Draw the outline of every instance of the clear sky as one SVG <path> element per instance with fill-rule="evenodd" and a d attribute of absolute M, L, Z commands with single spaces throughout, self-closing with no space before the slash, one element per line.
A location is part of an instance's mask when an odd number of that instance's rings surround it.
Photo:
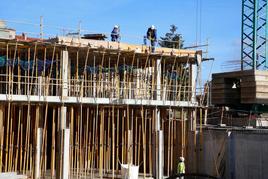
<path fill-rule="evenodd" d="M 214 57 L 215 59 L 212 72 L 219 72 L 229 70 L 231 68 L 223 68 L 227 61 L 240 59 L 241 7 L 241 0 L 52 0 L 1 0 L 0 20 L 1 19 L 39 24 L 39 16 L 43 16 L 44 22 L 44 33 L 48 34 L 59 35 L 64 32 L 55 27 L 77 28 L 80 20 L 82 29 L 86 29 L 91 32 L 101 32 L 110 33 L 115 23 L 121 26 L 122 42 L 136 43 L 138 44 L 143 42 L 142 38 L 149 26 L 153 24 L 158 28 L 158 36 L 162 36 L 168 31 L 171 24 L 178 26 L 178 32 L 183 35 L 185 42 L 185 46 L 190 46 L 195 44 L 196 40 L 196 33 L 203 44 L 209 39 L 208 57 Z M 30 32 L 39 33 L 39 27 L 36 26 L 10 22 L 8 26 L 15 29 L 19 32 L 25 31 Z M 197 31 L 197 1 L 201 1 L 201 30 L 201 37 Z M 203 80 L 208 79 L 210 68 L 212 63 L 208 62 L 204 64 L 203 75 Z"/>

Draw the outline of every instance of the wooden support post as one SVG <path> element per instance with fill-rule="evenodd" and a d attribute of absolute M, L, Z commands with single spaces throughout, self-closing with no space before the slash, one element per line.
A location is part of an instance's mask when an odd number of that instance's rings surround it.
<path fill-rule="evenodd" d="M 171 147 L 170 149 L 171 141 L 171 135 L 170 137 L 171 133 L 171 129 L 172 115 L 173 113 L 171 109 L 169 109 L 169 113 L 168 124 L 168 144 L 167 151 L 168 149 L 167 154 L 168 157 L 167 162 L 167 174 L 169 177 L 170 167 L 170 151 Z"/>
<path fill-rule="evenodd" d="M 112 178 L 116 177 L 115 176 L 115 171 L 114 173 L 115 167 L 115 110 L 113 105 L 112 110 Z"/>
<path fill-rule="evenodd" d="M 53 106 L 52 122 L 52 137 L 51 141 L 52 139 L 51 154 L 51 177 L 54 177 L 55 175 L 55 147 L 56 143 L 55 141 L 56 133 L 55 135 L 56 131 L 56 124 L 55 113 L 55 109 Z"/>
<path fill-rule="evenodd" d="M 138 118 L 136 114 L 135 119 L 135 138 L 134 147 L 135 145 L 134 149 L 135 153 L 134 158 L 134 164 L 137 165 L 137 148 L 138 138 L 137 140 L 138 136 Z"/>
<path fill-rule="evenodd" d="M 144 169 L 143 167 L 144 179 L 146 176 L 146 137 L 145 126 L 144 113 L 144 109 L 142 105 L 141 115 L 142 117 L 142 132 L 143 138 L 142 136 L 143 140 L 143 165 Z"/>
<path fill-rule="evenodd" d="M 11 105 L 9 101 L 8 103 L 8 109 L 7 113 L 8 112 L 6 120 L 7 122 L 6 138 L 6 142 L 5 157 L 5 172 L 8 172 L 8 160 L 9 154 L 8 156 L 9 152 L 8 154 L 9 150 L 9 130 L 10 114 L 10 107 Z"/>
<path fill-rule="evenodd" d="M 119 168 L 118 164 L 119 158 L 119 120 L 120 112 L 118 107 L 117 109 L 117 118 L 116 127 L 117 125 L 116 130 L 117 131 L 116 138 L 116 169 L 118 173 Z"/>
<path fill-rule="evenodd" d="M 102 178 L 103 178 L 103 154 L 104 148 L 103 150 L 104 146 L 103 140 L 104 138 L 104 111 L 105 113 L 104 108 L 102 108 L 101 113 L 100 131 L 100 150 L 99 165 L 99 177 Z"/>
<path fill-rule="evenodd" d="M 0 172 L 2 172 L 3 162 L 3 145 L 4 139 L 3 141 L 4 137 L 3 139 L 4 135 L 4 109 L 5 111 L 4 105 L 0 105 Z"/>
<path fill-rule="evenodd" d="M 20 105 L 19 107 L 18 121 L 17 128 L 17 138 L 16 149 L 15 164 L 15 172 L 17 172 L 18 164 L 19 147 L 19 143 L 23 141 L 20 141 L 20 132 L 21 128 L 20 130 L 21 124 L 21 118 L 22 110 Z M 1 121 L 0 123 L 0 129 L 1 127 Z M 1 115 L 0 113 L 0 117 L 1 119 Z M 0 160 L 1 162 L 1 157 Z M 1 136 L 1 132 L 0 134 Z"/>
<path fill-rule="evenodd" d="M 132 130 L 128 130 L 128 141 L 127 146 L 128 144 L 127 148 L 128 158 L 127 156 L 128 160 L 128 165 L 132 165 L 133 164 L 132 160 L 133 161 L 132 157 L 133 155 L 133 143 Z"/>

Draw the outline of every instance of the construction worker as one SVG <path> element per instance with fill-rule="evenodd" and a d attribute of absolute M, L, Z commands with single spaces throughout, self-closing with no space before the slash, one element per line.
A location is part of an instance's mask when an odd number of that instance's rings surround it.
<path fill-rule="evenodd" d="M 185 174 L 185 166 L 184 159 L 185 161 L 184 157 L 180 157 L 179 160 L 178 166 L 177 169 L 177 173 L 178 175 Z M 182 177 L 179 178 L 183 179 L 183 175 Z"/>
<path fill-rule="evenodd" d="M 118 25 L 115 25 L 111 33 L 111 41 L 118 42 L 119 42 L 120 34 L 120 30 Z"/>
<path fill-rule="evenodd" d="M 151 50 L 154 54 L 155 50 L 155 44 L 157 41 L 157 33 L 156 29 L 154 25 L 152 25 L 152 26 L 148 28 L 147 33 L 147 39 L 150 40 L 151 44 Z"/>

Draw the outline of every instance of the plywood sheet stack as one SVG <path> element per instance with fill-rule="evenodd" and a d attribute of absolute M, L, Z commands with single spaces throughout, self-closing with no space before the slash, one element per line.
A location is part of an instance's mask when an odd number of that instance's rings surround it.
<path fill-rule="evenodd" d="M 268 71 L 262 71 L 246 70 L 244 71 L 228 72 L 224 73 L 212 74 L 212 103 L 216 105 L 226 105 L 249 104 L 268 104 Z"/>
<path fill-rule="evenodd" d="M 240 92 L 239 88 L 233 88 L 234 83 L 238 81 L 239 81 L 240 73 L 241 72 L 232 72 L 230 73 L 223 73 L 213 74 L 212 77 L 212 104 L 219 105 L 225 105 L 239 103 L 240 101 Z"/>
<path fill-rule="evenodd" d="M 260 104 L 268 104 L 268 72 L 266 71 L 250 71 L 252 72 L 248 75 L 244 75 L 242 78 L 241 87 L 241 103 Z"/>

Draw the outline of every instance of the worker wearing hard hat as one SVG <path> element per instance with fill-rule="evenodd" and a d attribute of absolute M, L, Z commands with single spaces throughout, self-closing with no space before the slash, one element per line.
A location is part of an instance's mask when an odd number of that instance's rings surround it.
<path fill-rule="evenodd" d="M 180 157 L 179 160 L 178 166 L 177 169 L 177 173 L 178 175 L 185 174 L 185 165 L 184 161 L 185 161 L 184 157 Z M 182 177 L 179 178 L 183 179 L 183 175 Z"/>
<path fill-rule="evenodd" d="M 155 44 L 157 41 L 157 33 L 156 29 L 154 25 L 152 25 L 152 26 L 148 28 L 147 33 L 147 39 L 150 40 L 151 44 L 151 51 L 154 52 L 155 50 Z"/>
<path fill-rule="evenodd" d="M 119 42 L 120 36 L 120 29 L 118 25 L 115 25 L 111 33 L 111 41 L 118 42 Z"/>

